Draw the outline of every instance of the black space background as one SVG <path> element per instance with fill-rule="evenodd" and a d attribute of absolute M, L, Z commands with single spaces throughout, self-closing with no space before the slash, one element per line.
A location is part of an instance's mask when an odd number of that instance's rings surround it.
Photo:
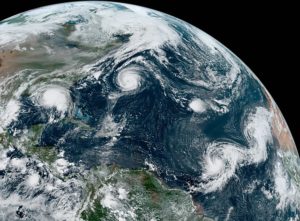
<path fill-rule="evenodd" d="M 202 1 L 198 0 L 190 1 L 164 0 L 120 0 L 118 1 L 149 7 L 172 15 L 188 22 L 198 27 L 218 40 L 230 49 L 248 65 L 264 84 L 276 101 L 289 125 L 298 148 L 300 147 L 300 102 L 299 94 L 300 86 L 298 79 L 300 61 L 299 50 L 299 35 L 297 32 L 300 26 L 299 12 L 297 13 L 297 6 L 288 2 L 272 1 L 268 4 L 264 1 L 257 2 L 253 1 L 240 1 L 236 3 L 229 1 Z M 65 1 L 43 0 L 12 0 L 8 1 L 1 1 L 0 8 L 0 20 L 20 12 L 42 6 Z"/>

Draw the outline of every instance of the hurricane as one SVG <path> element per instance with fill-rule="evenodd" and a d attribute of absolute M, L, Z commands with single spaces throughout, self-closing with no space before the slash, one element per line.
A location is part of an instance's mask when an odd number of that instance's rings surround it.
<path fill-rule="evenodd" d="M 272 220 L 284 220 L 295 221 L 300 219 L 300 161 L 296 146 L 286 122 L 274 100 L 255 74 L 232 52 L 212 37 L 192 25 L 170 15 L 150 9 L 124 3 L 83 1 L 58 4 L 35 9 L 15 15 L 0 22 L 0 220 L 58 220 L 153 221 Z"/>

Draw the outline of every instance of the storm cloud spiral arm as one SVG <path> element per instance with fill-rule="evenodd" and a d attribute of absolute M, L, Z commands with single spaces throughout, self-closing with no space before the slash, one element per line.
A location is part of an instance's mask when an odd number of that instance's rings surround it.
<path fill-rule="evenodd" d="M 300 161 L 295 144 L 283 116 L 269 93 L 248 67 L 222 44 L 195 27 L 179 19 L 154 10 L 121 3 L 103 2 L 75 2 L 49 6 L 25 12 L 6 19 L 0 22 L 0 220 L 188 220 L 300 220 Z"/>

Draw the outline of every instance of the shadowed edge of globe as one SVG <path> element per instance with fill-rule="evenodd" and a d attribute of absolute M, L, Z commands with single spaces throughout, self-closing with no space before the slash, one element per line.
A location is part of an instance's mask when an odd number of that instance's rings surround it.
<path fill-rule="evenodd" d="M 284 151 L 289 151 L 299 156 L 296 145 L 294 141 L 289 128 L 279 108 L 272 98 L 272 97 L 266 89 L 265 88 L 264 92 L 268 102 L 268 108 L 271 112 L 273 115 L 271 124 L 272 128 L 272 131 L 276 138 L 279 144 L 279 148 L 283 150 Z"/>

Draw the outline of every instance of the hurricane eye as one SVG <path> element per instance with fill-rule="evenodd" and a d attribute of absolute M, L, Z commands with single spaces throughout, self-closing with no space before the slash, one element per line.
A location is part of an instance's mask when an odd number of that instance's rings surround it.
<path fill-rule="evenodd" d="M 38 101 L 40 105 L 46 108 L 55 108 L 60 112 L 66 112 L 70 106 L 70 96 L 68 90 L 65 89 L 60 87 L 48 87 L 50 88 L 46 88 L 43 90 L 41 92 L 38 96 Z"/>
<path fill-rule="evenodd" d="M 205 112 L 207 108 L 207 104 L 205 102 L 198 98 L 191 100 L 191 102 L 189 104 L 189 108 L 193 111 L 197 113 L 201 113 Z"/>
<path fill-rule="evenodd" d="M 118 85 L 122 91 L 130 91 L 135 90 L 139 88 L 141 84 L 141 77 L 136 69 L 132 68 L 128 68 L 130 69 L 126 69 L 122 70 L 119 72 L 116 80 Z"/>

